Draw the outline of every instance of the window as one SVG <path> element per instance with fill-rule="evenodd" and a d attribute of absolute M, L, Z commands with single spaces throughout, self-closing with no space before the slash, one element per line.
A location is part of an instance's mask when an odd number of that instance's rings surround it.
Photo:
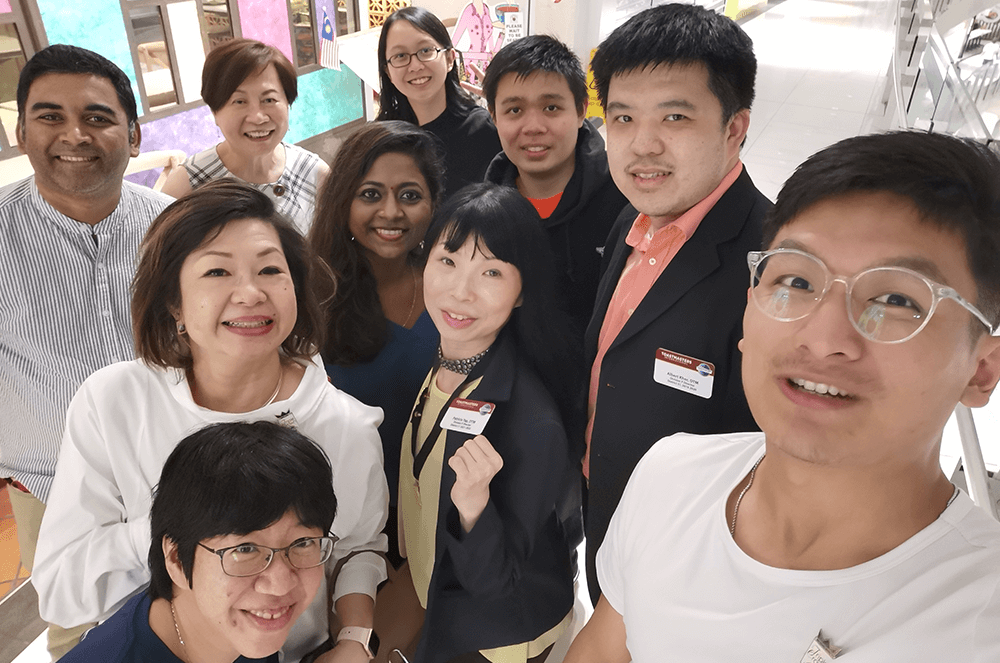
<path fill-rule="evenodd" d="M 289 6 L 291 22 L 291 33 L 293 45 L 294 64 L 300 71 L 306 68 L 313 69 L 318 63 L 318 55 L 316 45 L 316 35 L 314 13 L 312 0 L 289 0 Z"/>
<path fill-rule="evenodd" d="M 16 91 L 19 75 L 26 62 L 37 50 L 38 42 L 31 28 L 28 10 L 35 8 L 24 6 L 16 0 L 11 5 L 11 11 L 7 13 L 0 13 L 0 160 L 14 157 L 20 155 L 16 145 L 16 124 L 17 118 Z"/>
<path fill-rule="evenodd" d="M 146 120 L 193 107 L 200 102 L 201 71 L 206 53 L 215 46 L 240 35 L 232 0 L 121 0 L 126 27 L 134 60 L 144 118 Z"/>
<path fill-rule="evenodd" d="M 338 0 L 336 6 L 336 35 L 341 36 L 359 31 L 358 11 L 357 0 Z"/>

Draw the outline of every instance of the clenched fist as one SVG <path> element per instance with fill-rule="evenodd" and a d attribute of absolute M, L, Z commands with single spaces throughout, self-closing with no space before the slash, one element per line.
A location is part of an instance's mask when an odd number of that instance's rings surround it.
<path fill-rule="evenodd" d="M 489 485 L 493 477 L 499 472 L 503 465 L 502 458 L 483 435 L 478 435 L 465 442 L 448 461 L 448 465 L 456 474 L 456 480 L 451 492 L 451 498 L 459 513 L 461 524 L 466 533 L 470 532 L 483 512 L 489 499 Z"/>

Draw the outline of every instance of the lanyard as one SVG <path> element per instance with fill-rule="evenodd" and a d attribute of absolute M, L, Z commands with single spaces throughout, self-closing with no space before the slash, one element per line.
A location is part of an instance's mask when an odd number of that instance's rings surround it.
<path fill-rule="evenodd" d="M 432 381 L 436 379 L 436 369 L 431 375 L 427 384 L 421 393 L 411 415 L 411 451 L 413 458 L 413 477 L 415 482 L 419 482 L 419 476 L 426 461 L 441 435 L 436 433 L 452 401 L 460 395 L 463 389 L 483 375 L 493 353 L 489 354 L 480 361 L 466 377 L 462 383 L 454 390 L 438 413 L 434 425 L 431 429 L 427 439 L 418 452 L 417 448 L 419 424 L 420 424 Z"/>

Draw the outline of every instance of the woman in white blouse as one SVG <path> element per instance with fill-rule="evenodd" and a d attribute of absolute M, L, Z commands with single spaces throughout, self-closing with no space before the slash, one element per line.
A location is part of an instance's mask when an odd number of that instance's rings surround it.
<path fill-rule="evenodd" d="M 184 436 L 212 422 L 268 419 L 296 428 L 322 446 L 331 459 L 339 505 L 331 533 L 338 539 L 329 570 L 346 557 L 340 572 L 297 622 L 283 650 L 285 661 L 296 661 L 326 639 L 329 627 L 326 605 L 330 598 L 340 625 L 371 628 L 375 587 L 385 578 L 383 533 L 387 495 L 378 433 L 381 411 L 364 405 L 330 385 L 322 367 L 310 361 L 322 345 L 325 326 L 318 290 L 330 280 L 299 234 L 264 193 L 231 180 L 217 180 L 174 202 L 154 221 L 144 241 L 133 289 L 132 318 L 138 360 L 107 366 L 86 380 L 70 404 L 62 450 L 40 535 L 34 577 L 42 617 L 65 627 L 106 619 L 148 583 L 149 513 L 152 492 L 167 455 Z M 338 642 L 339 660 L 368 660 L 361 642 Z"/>

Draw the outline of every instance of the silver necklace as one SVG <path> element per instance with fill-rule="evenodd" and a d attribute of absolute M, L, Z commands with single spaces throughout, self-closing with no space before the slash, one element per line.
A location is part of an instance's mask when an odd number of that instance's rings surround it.
<path fill-rule="evenodd" d="M 260 407 L 265 407 L 273 403 L 278 395 L 282 385 L 284 372 L 279 362 L 279 378 L 274 391 L 268 400 Z"/>
<path fill-rule="evenodd" d="M 739 507 L 742 500 L 752 485 L 754 480 L 756 471 L 764 456 L 762 455 L 753 466 L 749 474 L 749 480 L 747 484 L 739 494 L 736 501 L 732 518 L 730 525 L 730 532 L 734 537 Z"/>
<path fill-rule="evenodd" d="M 416 271 L 411 265 L 411 274 L 413 287 L 413 291 L 408 315 L 403 326 L 406 327 L 409 323 L 414 311 L 417 295 L 417 284 Z"/>
<path fill-rule="evenodd" d="M 172 601 L 170 601 L 170 608 L 172 616 L 176 634 L 178 638 L 180 645 L 186 649 L 186 646 L 180 632 L 174 608 L 174 605 Z"/>
<path fill-rule="evenodd" d="M 452 372 L 464 375 L 469 375 L 473 369 L 489 351 L 489 348 L 471 357 L 459 359 L 446 359 L 443 354 L 439 344 L 438 353 L 438 359 L 441 367 Z"/>

